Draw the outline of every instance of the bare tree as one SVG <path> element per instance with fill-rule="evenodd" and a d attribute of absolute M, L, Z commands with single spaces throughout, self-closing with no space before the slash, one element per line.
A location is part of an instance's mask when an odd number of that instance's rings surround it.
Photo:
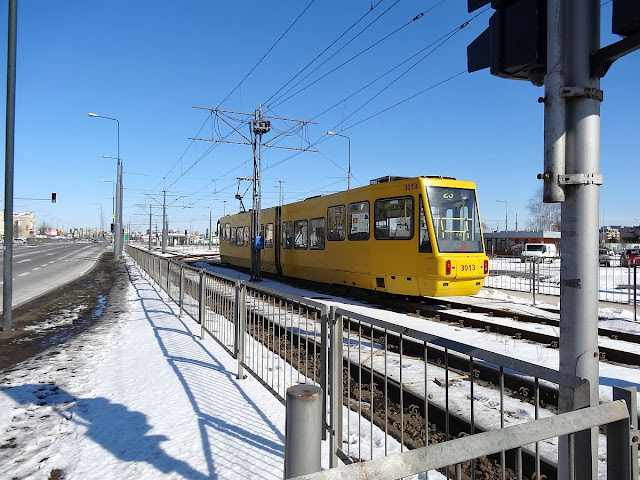
<path fill-rule="evenodd" d="M 42 235 L 46 235 L 46 232 L 51 229 L 51 227 L 48 223 L 44 222 L 43 221 L 40 225 L 40 226 L 38 229 L 38 234 Z"/>
<path fill-rule="evenodd" d="M 529 214 L 528 225 L 529 229 L 534 230 L 561 231 L 561 207 L 560 203 L 544 203 L 542 199 L 543 197 L 543 189 L 541 185 L 533 197 L 530 198 L 527 207 Z"/>

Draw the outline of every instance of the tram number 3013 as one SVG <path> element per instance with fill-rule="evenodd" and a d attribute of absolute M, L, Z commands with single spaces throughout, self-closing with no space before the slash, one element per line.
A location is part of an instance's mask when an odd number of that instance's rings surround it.
<path fill-rule="evenodd" d="M 405 191 L 416 190 L 419 188 L 419 184 L 417 183 L 409 183 L 411 184 L 406 184 L 404 185 Z"/>
<path fill-rule="evenodd" d="M 476 269 L 476 265 L 461 265 L 461 271 L 475 271 Z"/>

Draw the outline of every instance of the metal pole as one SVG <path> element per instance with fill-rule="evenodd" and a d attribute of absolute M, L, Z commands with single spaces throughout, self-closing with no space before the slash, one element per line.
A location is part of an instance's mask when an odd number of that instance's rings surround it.
<path fill-rule="evenodd" d="M 116 216 L 114 228 L 115 232 L 114 255 L 114 260 L 118 260 L 122 257 L 123 241 L 122 216 L 123 186 L 123 168 L 122 161 L 120 157 L 120 146 L 119 123 L 119 119 L 114 119 L 117 124 L 117 164 L 116 207 Z"/>
<path fill-rule="evenodd" d="M 637 270 L 637 263 L 635 257 L 634 259 L 633 269 L 634 273 L 634 321 L 637 321 Z"/>
<path fill-rule="evenodd" d="M 342 447 L 343 404 L 343 319 L 341 315 L 336 315 L 336 307 L 331 305 L 329 318 L 330 340 L 329 365 L 330 375 L 329 385 L 330 391 L 330 418 L 329 416 L 331 434 L 330 439 L 330 468 L 338 467 L 338 458 L 337 453 Z"/>
<path fill-rule="evenodd" d="M 167 249 L 168 237 L 167 225 L 166 206 L 166 189 L 163 192 L 163 220 L 162 243 L 162 254 L 166 253 Z"/>
<path fill-rule="evenodd" d="M 533 304 L 535 307 L 536 303 L 536 279 L 537 281 L 536 273 L 536 269 L 537 259 L 533 257 L 532 268 L 533 288 L 532 287 L 533 299 Z"/>
<path fill-rule="evenodd" d="M 148 240 L 149 247 L 149 251 L 151 251 L 152 247 L 152 205 L 150 205 L 149 220 L 149 235 L 148 233 L 149 241 Z"/>
<path fill-rule="evenodd" d="M 200 269 L 199 275 L 200 279 L 199 298 L 199 321 L 201 326 L 201 330 L 200 339 L 204 341 L 205 335 L 205 325 L 206 303 L 206 294 L 205 283 L 206 279 L 204 269 Z"/>
<path fill-rule="evenodd" d="M 209 234 L 209 250 L 213 249 L 212 248 L 212 216 L 211 211 L 210 209 Z"/>
<path fill-rule="evenodd" d="M 17 10 L 17 0 L 9 0 L 8 23 L 7 79 L 6 114 L 5 168 L 5 196 L 4 219 L 3 286 L 3 332 L 12 331 L 12 286 L 13 264 L 13 228 L 14 162 L 15 116 L 16 63 Z"/>
<path fill-rule="evenodd" d="M 245 377 L 243 367 L 245 352 L 245 341 L 246 319 L 247 308 L 246 307 L 246 286 L 243 282 L 237 281 L 235 288 L 235 348 L 237 360 L 237 379 L 244 379 Z"/>
<path fill-rule="evenodd" d="M 321 471 L 322 408 L 322 389 L 317 385 L 299 384 L 288 388 L 286 394 L 285 440 L 284 463 L 284 478 L 288 479 L 307 474 Z"/>
<path fill-rule="evenodd" d="M 350 139 L 348 136 L 344 136 L 347 138 L 348 142 L 348 190 L 350 190 L 351 186 L 351 171 L 350 148 Z"/>
<path fill-rule="evenodd" d="M 598 0 L 567 0 L 562 11 L 565 43 L 564 60 L 566 85 L 559 90 L 566 100 L 566 128 L 567 134 L 564 184 L 565 198 L 562 208 L 563 259 L 561 268 L 560 333 L 560 373 L 578 376 L 589 381 L 590 405 L 599 405 L 598 298 L 598 237 L 599 185 L 603 182 L 599 170 L 600 124 L 600 102 L 602 98 L 599 78 L 590 77 L 590 53 L 599 49 L 600 4 Z M 577 479 L 597 478 L 597 428 L 576 435 L 575 465 Z M 559 455 L 559 478 L 565 478 L 568 473 L 568 443 L 566 437 L 561 440 Z M 575 409 L 569 389 L 560 387 L 559 411 L 565 412 Z"/>

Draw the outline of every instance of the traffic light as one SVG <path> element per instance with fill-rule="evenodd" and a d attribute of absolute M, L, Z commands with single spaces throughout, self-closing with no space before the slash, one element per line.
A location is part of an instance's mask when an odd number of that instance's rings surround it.
<path fill-rule="evenodd" d="M 614 0 L 613 3 L 612 26 L 612 33 L 625 37 L 632 35 L 640 31 L 640 3 L 636 0 Z"/>
<path fill-rule="evenodd" d="M 56 203 L 57 197 L 57 196 L 56 192 L 52 192 L 51 195 L 51 203 Z"/>
<path fill-rule="evenodd" d="M 472 72 L 490 67 L 490 74 L 503 78 L 522 80 L 530 80 L 535 86 L 543 86 L 547 65 L 546 53 L 547 35 L 547 0 L 468 0 L 468 11 L 471 12 L 489 3 L 496 11 L 489 20 L 489 27 L 467 47 L 468 71 Z"/>
<path fill-rule="evenodd" d="M 110 226 L 110 230 L 112 234 L 114 231 L 114 223 L 111 223 Z"/>

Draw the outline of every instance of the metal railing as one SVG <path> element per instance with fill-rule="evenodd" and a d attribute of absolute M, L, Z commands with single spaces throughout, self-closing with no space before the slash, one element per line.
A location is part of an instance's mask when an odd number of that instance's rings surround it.
<path fill-rule="evenodd" d="M 559 388 L 571 393 L 565 411 L 589 405 L 589 388 L 586 380 L 507 356 L 513 341 L 487 332 L 479 333 L 484 341 L 495 342 L 506 354 L 500 354 L 427 333 L 412 319 L 405 324 L 394 323 L 309 299 L 273 290 L 155 256 L 146 251 L 127 246 L 126 252 L 187 314 L 201 325 L 202 336 L 210 335 L 237 359 L 238 378 L 243 378 L 245 369 L 263 383 L 281 402 L 285 403 L 287 387 L 301 383 L 318 385 L 323 391 L 324 432 L 330 443 L 330 465 L 373 460 L 455 438 L 503 428 L 555 415 Z M 504 478 L 507 468 L 517 469 L 520 456 L 524 455 L 523 466 L 528 475 L 552 475 L 566 447 L 555 442 L 533 443 L 523 440 L 515 456 L 499 450 L 496 459 L 484 460 Z M 589 478 L 595 462 L 591 460 L 591 435 L 580 436 L 575 457 L 578 478 Z M 466 467 L 468 477 L 474 479 L 479 465 L 474 459 Z M 548 353 L 544 347 L 539 348 L 540 361 Z"/>
<path fill-rule="evenodd" d="M 560 257 L 546 259 L 535 262 L 529 261 L 521 262 L 520 257 L 502 256 L 490 256 L 489 275 L 485 281 L 485 286 L 493 288 L 560 296 L 560 271 L 561 261 Z M 638 287 L 636 271 L 637 265 L 618 266 L 619 260 L 615 259 L 609 266 L 600 265 L 598 270 L 599 280 L 599 300 L 619 303 L 634 304 Z"/>
<path fill-rule="evenodd" d="M 629 454 L 631 447 L 629 414 L 626 403 L 620 400 L 610 403 L 562 414 L 552 418 L 546 418 L 496 431 L 492 431 L 429 446 L 367 462 L 339 467 L 321 472 L 302 475 L 294 478 L 300 480 L 357 480 L 375 478 L 379 480 L 395 480 L 427 471 L 453 468 L 453 474 L 456 480 L 462 480 L 462 465 L 476 458 L 484 457 L 502 451 L 520 449 L 520 444 L 538 442 L 552 438 L 568 435 L 571 455 L 576 443 L 576 432 L 606 425 L 607 461 L 607 478 L 619 480 L 637 478 L 637 464 L 635 472 Z M 523 478 L 521 458 L 518 454 L 515 478 L 519 480 Z M 570 468 L 565 477 L 572 480 L 585 477 L 577 476 L 576 471 Z"/>

